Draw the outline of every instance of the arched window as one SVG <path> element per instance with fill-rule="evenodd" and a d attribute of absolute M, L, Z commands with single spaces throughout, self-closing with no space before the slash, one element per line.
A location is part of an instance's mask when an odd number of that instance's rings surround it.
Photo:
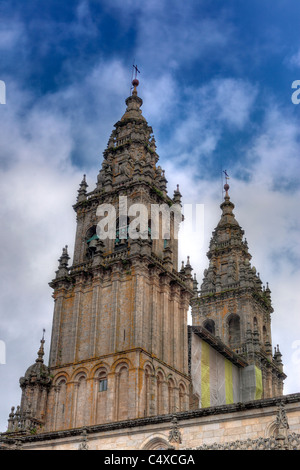
<path fill-rule="evenodd" d="M 127 364 L 122 364 L 116 372 L 116 410 L 117 420 L 124 420 L 128 419 L 128 410 L 129 400 L 128 389 L 129 373 Z"/>
<path fill-rule="evenodd" d="M 168 412 L 171 413 L 173 413 L 177 411 L 175 408 L 175 385 L 173 380 L 169 378 L 168 383 L 168 402 L 169 408 Z"/>
<path fill-rule="evenodd" d="M 101 424 L 107 422 L 109 419 L 108 412 L 109 414 L 108 405 L 108 398 L 107 393 L 108 387 L 107 370 L 101 368 L 96 375 L 96 383 L 97 387 L 96 398 L 96 424 Z"/>
<path fill-rule="evenodd" d="M 186 409 L 185 401 L 186 397 L 186 389 L 184 385 L 182 384 L 180 384 L 179 389 L 179 411 L 185 411 Z"/>
<path fill-rule="evenodd" d="M 229 345 L 234 348 L 238 347 L 240 344 L 240 318 L 238 315 L 234 314 L 235 315 L 231 315 L 228 319 L 228 335 Z"/>
<path fill-rule="evenodd" d="M 163 389 L 164 377 L 162 373 L 160 372 L 158 372 L 157 377 L 157 414 L 163 414 L 164 410 L 163 395 Z"/>
<path fill-rule="evenodd" d="M 107 375 L 106 371 L 101 371 L 99 374 L 99 385 L 98 390 L 99 392 L 103 392 L 107 391 L 108 385 Z"/>
<path fill-rule="evenodd" d="M 151 394 L 152 396 L 151 391 L 152 385 L 151 381 L 152 375 L 152 371 L 150 367 L 151 366 L 146 366 L 145 371 L 145 397 L 144 412 L 144 416 L 150 416 Z"/>
<path fill-rule="evenodd" d="M 59 379 L 58 380 L 56 384 L 56 406 L 55 425 L 55 429 L 61 429 L 63 428 L 65 424 L 66 408 L 66 380 L 64 377 Z"/>
<path fill-rule="evenodd" d="M 214 335 L 215 335 L 215 322 L 212 320 L 207 320 L 203 325 L 206 330 L 210 333 Z"/>
<path fill-rule="evenodd" d="M 84 425 L 85 425 L 86 417 L 87 392 L 87 385 L 86 378 L 85 374 L 80 374 L 77 378 L 76 384 L 77 388 L 76 398 L 75 421 L 75 427 L 80 427 Z"/>

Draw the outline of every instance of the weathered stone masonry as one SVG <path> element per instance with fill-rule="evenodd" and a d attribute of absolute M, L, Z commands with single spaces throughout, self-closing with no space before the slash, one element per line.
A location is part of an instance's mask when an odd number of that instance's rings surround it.
<path fill-rule="evenodd" d="M 167 182 L 164 171 L 159 165 L 153 132 L 141 112 L 142 100 L 137 94 L 135 79 L 132 95 L 126 99 L 126 112 L 115 125 L 105 150 L 95 189 L 89 192 L 85 175 L 80 185 L 74 208 L 77 220 L 72 266 L 67 246 L 63 248 L 55 278 L 49 283 L 53 290 L 54 306 L 49 365 L 44 364 L 44 336 L 35 362 L 20 380 L 22 395 L 20 406 L 11 410 L 8 422 L 8 432 L 0 435 L 0 448 L 57 449 L 155 449 L 180 448 L 258 446 L 287 448 L 298 445 L 300 428 L 299 394 L 282 397 L 285 376 L 279 346 L 272 352 L 271 329 L 272 304 L 269 286 L 264 287 L 255 268 L 250 265 L 251 257 L 243 231 L 236 220 L 226 184 L 221 218 L 213 234 L 208 253 L 209 264 L 199 291 L 189 259 L 178 269 L 178 219 L 172 211 L 170 238 L 164 232 L 162 212 L 155 224 L 150 219 L 141 239 L 128 236 L 128 228 L 133 219 L 135 204 L 142 203 L 150 215 L 154 204 L 161 208 L 181 207 L 181 196 L 178 185 L 171 199 L 167 193 Z M 117 217 L 114 238 L 101 239 L 97 226 L 104 214 L 99 215 L 98 208 L 106 204 L 113 206 Z M 186 317 L 190 305 L 192 310 L 193 325 L 188 327 Z M 128 215 L 124 217 L 122 204 L 127 204 Z M 151 237 L 156 229 L 160 233 L 158 238 Z"/>

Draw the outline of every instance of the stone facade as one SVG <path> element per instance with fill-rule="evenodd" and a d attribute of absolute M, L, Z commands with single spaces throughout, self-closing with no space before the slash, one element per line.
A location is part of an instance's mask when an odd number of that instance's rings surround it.
<path fill-rule="evenodd" d="M 74 209 L 77 219 L 73 264 L 69 266 L 68 246 L 63 248 L 56 274 L 50 285 L 53 289 L 54 309 L 49 365 L 44 365 L 44 337 L 35 362 L 20 380 L 22 391 L 21 407 L 11 409 L 7 431 L 0 438 L 4 448 L 49 449 L 158 449 L 174 447 L 182 449 L 207 445 L 224 445 L 239 439 L 276 438 L 274 423 L 279 397 L 282 403 L 283 370 L 279 348 L 272 357 L 271 334 L 271 304 L 269 288 L 262 288 L 259 277 L 249 263 L 251 257 L 243 233 L 233 214 L 227 185 L 221 220 L 214 233 L 208 254 L 209 264 L 199 293 L 189 260 L 178 269 L 178 230 L 181 219 L 181 196 L 178 185 L 172 198 L 167 195 L 165 173 L 158 164 L 155 140 L 150 127 L 141 112 L 142 100 L 137 94 L 135 79 L 133 93 L 126 101 L 126 111 L 111 134 L 94 190 L 89 193 L 85 175 L 80 185 Z M 300 396 L 284 397 L 285 408 L 292 432 L 300 432 Z M 147 214 L 136 226 L 136 236 L 130 236 L 130 227 L 141 207 L 141 203 Z M 187 311 L 192 305 L 193 327 L 187 326 Z M 114 237 L 102 237 L 107 227 L 113 230 Z M 115 226 L 107 214 L 112 207 L 115 217 Z M 170 222 L 168 235 L 164 218 L 167 213 Z M 159 208 L 154 217 L 148 217 L 153 207 Z"/>

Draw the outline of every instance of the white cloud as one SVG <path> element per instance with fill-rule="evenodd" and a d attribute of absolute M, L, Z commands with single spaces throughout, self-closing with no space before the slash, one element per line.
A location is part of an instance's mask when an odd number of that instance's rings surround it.
<path fill-rule="evenodd" d="M 23 26 L 21 22 L 15 18 L 13 18 L 8 22 L 2 22 L 0 26 L 0 50 L 4 51 L 5 50 L 10 50 L 17 46 L 19 47 L 21 41 L 24 41 L 24 30 Z"/>
<path fill-rule="evenodd" d="M 146 2 L 140 12 L 137 27 L 138 34 L 137 47 L 137 59 L 143 64 L 150 75 L 151 73 L 149 66 L 155 64 L 156 76 L 159 70 L 162 74 L 165 69 L 175 70 L 179 67 L 189 66 L 192 61 L 197 61 L 201 58 L 208 57 L 212 50 L 222 61 L 222 52 L 226 49 L 232 38 L 232 26 L 223 16 L 221 10 L 217 18 L 212 18 L 207 15 L 201 15 L 201 5 L 187 2 L 182 9 L 182 2 Z M 186 80 L 189 81 L 188 72 Z"/>
<path fill-rule="evenodd" d="M 293 67 L 300 68 L 300 48 L 299 50 L 288 59 L 287 58 L 287 63 L 291 66 Z"/>

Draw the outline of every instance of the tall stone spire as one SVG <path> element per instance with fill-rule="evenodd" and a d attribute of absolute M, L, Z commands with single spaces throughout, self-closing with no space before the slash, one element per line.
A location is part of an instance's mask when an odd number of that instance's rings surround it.
<path fill-rule="evenodd" d="M 156 152 L 155 140 L 153 136 L 153 131 L 142 114 L 141 108 L 143 101 L 137 94 L 138 79 L 133 79 L 133 89 L 132 94 L 125 100 L 126 106 L 126 110 L 120 120 L 116 123 L 109 139 L 107 147 L 104 153 L 104 158 L 100 172 L 98 176 L 97 190 L 109 192 L 114 189 L 115 186 L 120 184 L 125 185 L 133 180 L 142 179 L 154 184 L 158 190 L 165 191 L 165 180 L 162 169 L 155 166 L 159 158 Z"/>
<path fill-rule="evenodd" d="M 229 186 L 227 182 L 224 186 L 225 193 L 224 200 L 220 206 L 222 212 L 221 217 L 212 235 L 207 255 L 210 265 L 205 269 L 203 279 L 198 296 L 194 296 L 191 302 L 192 308 L 193 325 L 203 326 L 217 336 L 237 353 L 244 356 L 251 363 L 260 364 L 263 371 L 264 390 L 265 396 L 272 396 L 275 387 L 278 394 L 282 393 L 283 380 L 285 376 L 283 373 L 281 360 L 278 352 L 272 359 L 271 326 L 271 315 L 273 311 L 269 286 L 263 286 L 260 276 L 255 267 L 250 265 L 251 257 L 248 248 L 248 244 L 244 236 L 244 231 L 236 219 L 233 211 L 235 207 L 229 196 Z M 272 381 L 277 383 L 272 385 Z"/>
<path fill-rule="evenodd" d="M 78 234 L 82 229 L 81 237 L 77 236 L 75 241 L 74 260 L 74 265 L 86 262 L 94 253 L 90 248 L 91 243 L 96 246 L 96 226 L 99 219 L 92 207 L 96 204 L 116 202 L 118 198 L 126 196 L 128 200 L 132 199 L 128 206 L 133 202 L 138 203 L 143 202 L 148 207 L 149 219 L 149 236 L 151 232 L 150 221 L 151 204 L 164 204 L 168 207 L 176 204 L 181 205 L 181 194 L 178 186 L 173 198 L 169 197 L 167 191 L 167 180 L 164 169 L 158 164 L 159 156 L 156 150 L 156 145 L 153 130 L 143 115 L 141 109 L 143 101 L 138 95 L 139 81 L 135 78 L 132 82 L 133 89 L 131 95 L 125 100 L 126 108 L 124 113 L 120 119 L 115 125 L 103 154 L 102 166 L 98 174 L 96 188 L 87 194 L 87 184 L 84 176 L 79 188 L 77 200 L 74 206 L 78 219 Z M 105 240 L 102 251 L 102 260 L 109 253 L 117 249 L 125 248 L 128 244 L 124 238 L 120 237 L 128 224 L 121 224 L 123 228 L 117 227 L 117 236 L 115 244 Z M 177 270 L 178 256 L 177 242 L 171 242 L 168 247 L 170 251 L 167 265 Z M 156 256 L 162 257 L 164 248 L 163 240 L 151 243 Z M 61 263 L 56 278 L 67 275 Z M 117 207 L 117 226 L 119 223 L 119 210 Z M 145 246 L 147 242 L 143 243 L 144 249 L 149 249 Z M 90 227 L 83 227 L 82 224 L 87 225 Z M 86 220 L 89 214 L 90 219 Z"/>
<path fill-rule="evenodd" d="M 63 248 L 55 278 L 50 284 L 55 301 L 49 362 L 50 373 L 53 378 L 47 398 L 47 417 L 43 419 L 44 429 L 50 431 L 137 418 L 188 409 L 190 384 L 187 339 L 187 314 L 193 290 L 192 269 L 189 258 L 182 272 L 178 272 L 178 227 L 182 219 L 180 208 L 181 196 L 178 187 L 173 199 L 167 195 L 167 179 L 164 171 L 158 164 L 159 159 L 152 129 L 142 114 L 142 99 L 137 95 L 138 81 L 135 77 L 131 95 L 125 100 L 126 108 L 120 119 L 115 125 L 103 154 L 103 159 L 95 189 L 88 193 L 85 175 L 79 187 L 77 199 L 73 207 L 76 213 L 76 229 L 73 260 L 70 267 L 67 245 Z M 105 227 L 100 224 L 110 209 L 112 217 L 112 230 L 107 237 L 102 237 Z M 170 218 L 170 223 L 166 230 L 163 219 L 164 210 Z M 42 365 L 43 349 L 42 343 L 36 365 Z M 158 208 L 158 216 L 152 224 L 152 207 Z M 132 223 L 138 218 L 136 236 L 132 235 Z M 173 204 L 180 206 L 168 211 Z"/>
<path fill-rule="evenodd" d="M 212 235 L 207 256 L 209 260 L 209 267 L 204 272 L 204 277 L 201 289 L 201 294 L 217 292 L 220 292 L 226 289 L 249 285 L 256 287 L 258 279 L 256 275 L 256 269 L 250 266 L 251 255 L 248 250 L 248 244 L 246 239 L 244 239 L 244 231 L 237 221 L 233 212 L 234 206 L 230 199 L 229 192 L 229 185 L 226 183 L 224 187 L 225 191 L 224 201 L 220 206 L 222 212 L 220 220 Z"/>

